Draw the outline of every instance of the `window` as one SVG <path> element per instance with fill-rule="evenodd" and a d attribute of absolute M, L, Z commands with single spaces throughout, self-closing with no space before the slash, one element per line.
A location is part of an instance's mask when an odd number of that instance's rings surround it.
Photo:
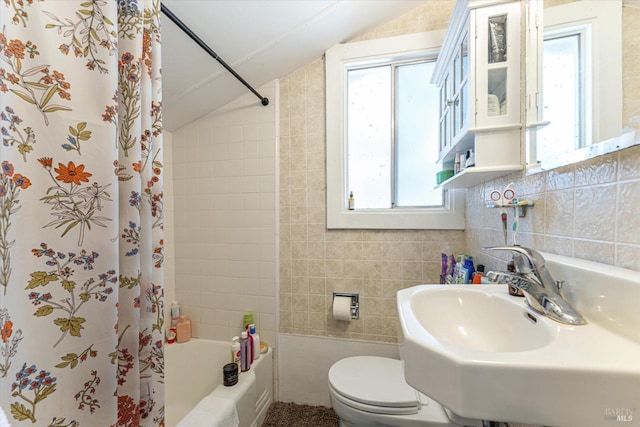
<path fill-rule="evenodd" d="M 425 61 L 405 63 L 395 63 L 347 70 L 347 120 L 346 124 L 347 174 L 347 189 L 358 197 L 358 209 L 387 209 L 397 207 L 412 207 L 443 206 L 442 190 L 435 189 L 436 184 L 438 135 L 433 129 L 438 129 L 438 88 L 429 83 L 435 63 L 435 56 Z"/>
<path fill-rule="evenodd" d="M 580 159 L 587 153 L 598 151 L 592 145 L 619 136 L 622 128 L 622 86 L 620 77 L 622 72 L 621 27 L 621 3 L 617 1 L 578 1 L 565 4 L 544 8 L 544 39 L 542 53 L 542 85 L 543 119 L 550 124 L 538 129 L 535 140 L 531 141 L 528 164 L 547 169 Z"/>
<path fill-rule="evenodd" d="M 464 190 L 448 190 L 436 189 L 436 172 L 442 169 L 437 163 L 438 153 L 439 92 L 437 87 L 429 83 L 444 32 L 432 32 L 339 45 L 326 52 L 327 94 L 327 223 L 329 228 L 367 228 L 464 229 Z M 355 210 L 348 211 L 348 198 L 352 191 L 355 198 Z"/>
<path fill-rule="evenodd" d="M 538 132 L 538 160 L 546 163 L 565 153 L 580 149 L 590 140 L 590 127 L 586 125 L 591 122 L 591 102 L 592 98 L 590 70 L 587 52 L 590 43 L 590 25 L 567 28 L 558 31 L 546 32 L 543 46 L 543 80 L 544 120 L 549 120 L 549 124 Z"/>

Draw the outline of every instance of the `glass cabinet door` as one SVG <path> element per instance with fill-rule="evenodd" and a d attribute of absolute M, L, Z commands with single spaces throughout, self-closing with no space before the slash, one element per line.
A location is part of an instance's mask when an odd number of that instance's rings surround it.
<path fill-rule="evenodd" d="M 508 18 L 506 14 L 503 14 L 489 17 L 487 23 L 488 40 L 487 47 L 488 64 L 495 64 L 488 69 L 488 83 L 487 112 L 488 116 L 493 116 L 506 115 L 507 111 L 507 55 L 508 57 L 507 32 Z"/>
<path fill-rule="evenodd" d="M 456 136 L 469 127 L 469 108 L 468 104 L 469 86 L 468 82 L 469 76 L 469 62 L 468 39 L 468 34 L 467 32 L 457 46 L 456 52 L 453 63 L 452 74 L 452 79 L 454 83 L 453 87 L 454 91 L 452 97 L 453 101 L 451 106 L 452 112 L 453 137 L 455 141 Z"/>
<path fill-rule="evenodd" d="M 440 135 L 439 152 L 442 153 L 450 146 L 451 142 L 450 113 L 449 99 L 449 77 L 446 77 L 444 83 L 440 88 Z"/>
<path fill-rule="evenodd" d="M 453 65 L 451 72 L 452 79 L 451 79 L 453 83 L 452 87 L 451 108 L 452 112 L 453 138 L 457 135 L 461 127 L 460 114 L 459 116 L 460 102 L 459 95 L 460 85 L 461 57 L 459 49 L 454 58 Z"/>
<path fill-rule="evenodd" d="M 488 70 L 488 85 L 487 108 L 487 116 L 499 116 L 507 114 L 507 71 L 506 66 L 502 68 L 496 68 Z"/>
<path fill-rule="evenodd" d="M 507 57 L 507 33 L 506 35 L 507 27 L 507 14 L 501 14 L 503 15 L 492 16 L 488 18 L 487 29 L 489 35 L 488 48 L 488 62 L 492 64 L 493 63 L 505 62 Z"/>
<path fill-rule="evenodd" d="M 461 59 L 461 63 L 459 79 L 460 80 L 459 103 L 459 107 L 458 111 L 461 130 L 469 127 L 469 104 L 470 100 L 469 95 L 469 57 L 468 34 L 465 35 L 460 45 Z"/>
<path fill-rule="evenodd" d="M 477 84 L 476 88 L 477 104 L 477 127 L 483 127 L 519 123 L 519 93 L 520 67 L 519 46 L 520 40 L 519 27 L 519 1 L 507 4 L 477 9 L 475 14 L 477 34 L 476 43 Z M 508 100 L 513 100 L 511 106 Z"/>

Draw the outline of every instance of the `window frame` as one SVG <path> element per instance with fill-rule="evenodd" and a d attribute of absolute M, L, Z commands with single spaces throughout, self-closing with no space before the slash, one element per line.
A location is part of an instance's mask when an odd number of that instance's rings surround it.
<path fill-rule="evenodd" d="M 574 142 L 573 147 L 568 152 L 578 150 L 593 143 L 593 139 L 592 134 L 594 126 L 593 121 L 593 95 L 595 83 L 593 76 L 593 63 L 592 56 L 594 49 L 591 23 L 581 23 L 577 25 L 563 25 L 552 30 L 545 30 L 543 38 L 543 44 L 551 40 L 555 40 L 570 37 L 577 37 L 578 43 L 578 67 L 579 71 L 577 95 L 578 127 L 579 140 Z M 545 79 L 545 74 L 543 70 L 543 83 Z M 543 120 L 549 119 L 543 115 Z"/>
<path fill-rule="evenodd" d="M 377 209 L 357 210 L 357 195 L 354 210 L 348 210 L 348 190 L 346 186 L 347 161 L 346 156 L 346 128 L 345 124 L 346 110 L 346 92 L 347 70 L 359 66 L 373 65 L 393 61 L 408 61 L 439 53 L 446 30 L 435 31 L 335 45 L 325 53 L 326 81 L 327 201 L 327 228 L 332 229 L 465 229 L 465 189 L 452 189 L 444 190 L 442 207 L 405 208 L 397 207 L 386 209 Z"/>

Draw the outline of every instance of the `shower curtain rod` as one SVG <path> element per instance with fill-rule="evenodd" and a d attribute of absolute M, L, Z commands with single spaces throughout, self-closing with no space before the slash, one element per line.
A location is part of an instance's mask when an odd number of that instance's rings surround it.
<path fill-rule="evenodd" d="M 165 5 L 161 3 L 161 11 L 185 33 L 213 58 L 215 59 L 238 80 L 254 94 L 260 99 L 263 106 L 267 106 L 269 102 L 268 98 L 262 96 L 245 80 L 221 58 L 185 24 L 168 9 Z"/>

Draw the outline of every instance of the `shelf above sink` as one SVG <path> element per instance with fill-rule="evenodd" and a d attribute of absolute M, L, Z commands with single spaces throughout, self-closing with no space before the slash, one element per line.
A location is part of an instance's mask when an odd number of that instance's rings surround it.
<path fill-rule="evenodd" d="M 440 184 L 438 188 L 446 189 L 467 188 L 480 184 L 484 182 L 522 170 L 523 166 L 519 164 L 512 165 L 479 167 L 469 167 Z"/>

